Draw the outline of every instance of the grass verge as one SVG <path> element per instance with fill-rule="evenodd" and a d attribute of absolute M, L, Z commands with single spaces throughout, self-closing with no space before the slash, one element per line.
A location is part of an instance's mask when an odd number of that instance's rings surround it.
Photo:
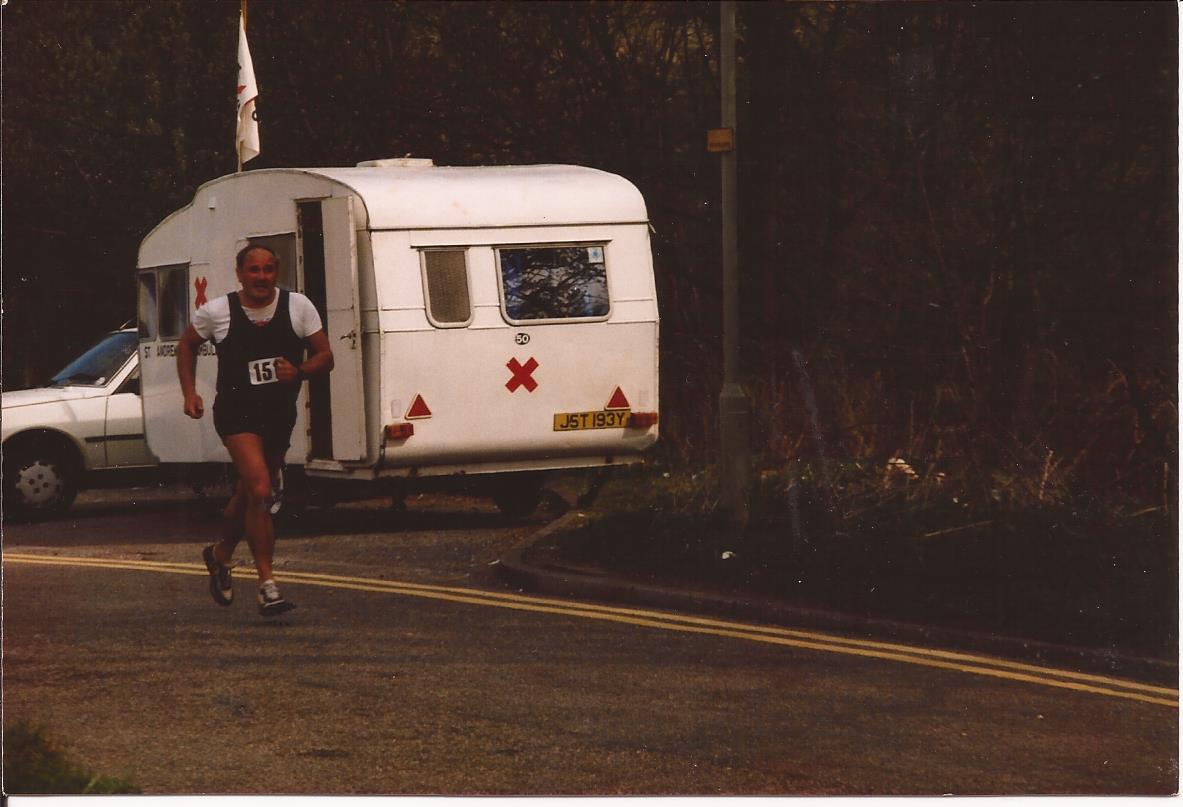
<path fill-rule="evenodd" d="M 648 467 L 623 471 L 609 481 L 582 527 L 547 539 L 531 552 L 570 564 L 594 566 L 639 582 L 773 598 L 796 605 L 831 609 L 863 616 L 1003 635 L 1174 661 L 1178 656 L 1178 548 L 1175 518 L 1161 509 L 1125 513 L 1064 501 L 1039 506 L 1007 500 L 971 503 L 945 489 L 922 496 L 904 486 L 885 484 L 879 474 L 862 485 L 855 479 L 821 484 L 807 474 L 765 475 L 755 487 L 747 529 L 737 531 L 718 510 L 715 482 L 710 471 L 693 473 Z"/>
<path fill-rule="evenodd" d="M 22 722 L 5 727 L 3 744 L 4 754 L 4 794 L 133 794 L 142 792 L 127 779 L 97 775 L 85 770 L 72 761 L 58 743 L 46 735 L 44 729 Z"/>

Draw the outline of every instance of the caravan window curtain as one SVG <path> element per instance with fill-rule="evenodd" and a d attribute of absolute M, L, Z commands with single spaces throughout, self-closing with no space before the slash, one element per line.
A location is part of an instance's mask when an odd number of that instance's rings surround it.
<path fill-rule="evenodd" d="M 497 250 L 505 315 L 510 322 L 607 318 L 610 311 L 604 245 L 524 246 L 502 247 Z"/>
<path fill-rule="evenodd" d="M 433 249 L 422 252 L 425 297 L 429 319 L 436 327 L 462 327 L 472 320 L 472 309 L 466 259 L 467 251 L 463 249 Z"/>

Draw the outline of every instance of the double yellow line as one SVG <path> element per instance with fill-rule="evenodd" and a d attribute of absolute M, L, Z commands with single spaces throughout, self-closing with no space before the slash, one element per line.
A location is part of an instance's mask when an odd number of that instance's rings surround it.
<path fill-rule="evenodd" d="M 671 631 L 724 637 L 773 645 L 891 661 L 1132 700 L 1178 709 L 1178 690 L 1131 681 L 958 652 L 914 647 L 901 644 L 848 638 L 813 632 L 748 624 L 641 609 L 615 607 L 500 592 L 357 577 L 286 571 L 282 575 L 283 582 L 390 594 L 620 623 Z M 58 556 L 5 552 L 4 563 L 116 569 L 207 576 L 204 565 L 117 559 Z"/>

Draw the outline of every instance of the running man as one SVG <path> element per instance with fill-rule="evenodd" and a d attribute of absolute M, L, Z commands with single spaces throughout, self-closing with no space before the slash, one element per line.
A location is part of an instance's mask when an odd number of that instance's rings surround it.
<path fill-rule="evenodd" d="M 296 400 L 304 378 L 330 373 L 335 362 L 318 312 L 305 295 L 277 288 L 278 258 L 269 248 L 249 244 L 236 255 L 236 274 L 242 290 L 214 299 L 197 309 L 178 346 L 177 370 L 187 416 L 198 420 L 204 413 L 204 402 L 196 390 L 196 351 L 204 341 L 213 340 L 218 358 L 217 393 L 213 408 L 215 429 L 229 453 L 238 475 L 237 487 L 224 511 L 221 540 L 203 549 L 203 558 L 210 574 L 209 589 L 218 605 L 231 605 L 233 594 L 230 564 L 236 546 L 245 535 L 253 555 L 259 579 L 258 609 L 265 617 L 279 614 L 296 607 L 279 593 L 272 571 L 275 538 L 271 515 L 272 484 L 282 466 L 296 418 Z"/>

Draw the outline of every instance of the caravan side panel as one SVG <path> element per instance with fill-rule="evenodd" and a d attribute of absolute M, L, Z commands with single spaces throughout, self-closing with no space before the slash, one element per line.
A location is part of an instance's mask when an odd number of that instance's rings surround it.
<path fill-rule="evenodd" d="M 556 414 L 605 411 L 618 388 L 633 411 L 658 411 L 657 356 L 658 321 L 647 229 L 644 225 L 591 225 L 585 226 L 373 233 L 373 243 L 382 327 L 382 409 L 391 420 L 413 420 L 413 436 L 386 444 L 384 467 L 430 474 L 432 466 L 471 466 L 490 471 L 524 460 L 550 460 L 553 466 L 612 464 L 640 454 L 657 440 L 657 427 L 559 431 L 554 428 Z M 505 245 L 573 245 L 603 249 L 611 313 L 594 321 L 549 320 L 511 325 L 505 314 L 498 250 Z M 422 252 L 440 249 L 464 250 L 472 309 L 471 322 L 463 327 L 434 327 L 425 306 Z"/>

